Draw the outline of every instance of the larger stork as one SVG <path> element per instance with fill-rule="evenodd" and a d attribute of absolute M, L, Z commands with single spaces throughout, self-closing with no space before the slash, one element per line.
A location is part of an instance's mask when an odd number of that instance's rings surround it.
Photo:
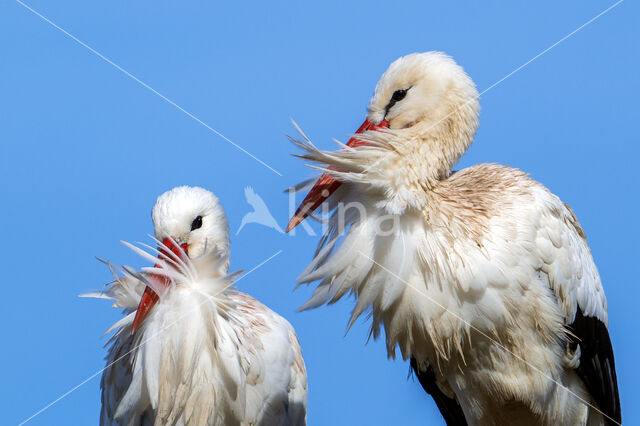
<path fill-rule="evenodd" d="M 102 393 L 101 425 L 303 425 L 306 421 L 307 389 L 306 371 L 299 343 L 293 328 L 286 320 L 250 296 L 233 288 L 235 274 L 229 274 L 229 241 L 227 219 L 217 198 L 210 191 L 195 187 L 178 187 L 161 195 L 154 206 L 152 215 L 158 249 L 143 245 L 129 247 L 156 265 L 138 271 L 125 267 L 108 289 L 91 295 L 115 300 L 114 307 L 123 308 L 126 316 L 112 326 L 114 330 L 101 383 Z"/>
<path fill-rule="evenodd" d="M 478 125 L 479 95 L 472 80 L 450 57 L 438 52 L 407 55 L 393 62 L 378 82 L 368 108 L 367 119 L 347 145 L 337 152 L 320 151 L 307 139 L 296 143 L 307 152 L 301 157 L 326 165 L 324 174 L 308 194 L 289 224 L 289 231 L 327 199 L 334 210 L 313 261 L 300 277 L 300 283 L 320 282 L 304 309 L 335 302 L 349 292 L 357 296 L 350 322 L 370 311 L 372 335 L 377 338 L 383 326 L 389 358 L 395 356 L 396 347 L 409 363 L 426 392 L 432 395 L 448 424 L 537 424 L 556 425 L 619 424 L 621 417 L 614 358 L 608 331 L 607 304 L 601 282 L 583 231 L 571 209 L 545 187 L 517 169 L 495 164 L 481 164 L 455 172 L 451 169 L 471 144 Z"/>

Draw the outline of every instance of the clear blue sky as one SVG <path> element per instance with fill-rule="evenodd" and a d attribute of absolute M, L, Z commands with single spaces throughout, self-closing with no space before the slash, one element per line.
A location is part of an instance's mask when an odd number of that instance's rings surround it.
<path fill-rule="evenodd" d="M 103 332 L 121 315 L 106 302 L 76 298 L 79 293 L 102 286 L 111 276 L 93 256 L 138 266 L 142 262 L 117 241 L 145 239 L 152 230 L 150 211 L 157 195 L 179 184 L 201 185 L 214 191 L 225 205 L 233 235 L 248 209 L 242 189 L 250 184 L 264 199 L 283 228 L 288 220 L 288 201 L 282 189 L 314 174 L 288 154 L 295 151 L 282 132 L 295 132 L 288 118 L 293 117 L 320 147 L 332 147 L 331 136 L 342 140 L 362 122 L 368 100 L 380 75 L 397 56 L 417 51 L 442 50 L 453 56 L 483 90 L 614 3 L 609 1 L 566 4 L 550 0 L 517 6 L 511 2 L 332 2 L 282 2 L 62 1 L 31 0 L 27 4 L 282 173 L 279 177 L 13 0 L 0 1 L 0 201 L 2 293 L 0 331 L 4 343 L 0 352 L 0 398 L 4 425 L 18 423 L 104 367 Z M 586 232 L 607 293 L 625 424 L 640 424 L 637 357 L 638 266 L 638 131 L 639 6 L 628 0 L 482 96 L 481 124 L 475 142 L 458 167 L 484 162 L 498 162 L 518 167 L 532 174 L 573 207 Z M 387 360 L 382 342 L 367 342 L 367 322 L 360 322 L 345 336 L 351 299 L 307 313 L 294 312 L 311 293 L 308 287 L 292 293 L 296 277 L 311 257 L 317 238 L 299 234 L 293 238 L 257 225 L 249 225 L 232 240 L 232 269 L 250 269 L 280 249 L 283 253 L 237 285 L 289 319 L 300 336 L 309 376 L 309 424 L 442 424 L 436 407 L 408 375 L 408 363 Z M 100 405 L 98 376 L 37 416 L 30 424 L 96 424 Z"/>

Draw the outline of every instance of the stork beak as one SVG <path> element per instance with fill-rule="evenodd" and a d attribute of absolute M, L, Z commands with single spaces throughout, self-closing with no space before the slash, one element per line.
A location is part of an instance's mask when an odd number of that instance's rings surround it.
<path fill-rule="evenodd" d="M 133 334 L 148 315 L 152 308 L 157 302 L 160 299 L 158 295 L 151 287 L 147 286 L 142 296 L 134 318 L 131 334 Z M 187 244 L 178 245 L 174 244 L 173 240 L 169 238 L 165 238 L 161 243 L 166 247 L 159 247 L 160 255 L 159 253 L 158 258 L 165 256 L 169 257 L 169 256 L 166 250 L 167 248 L 177 256 L 180 257 L 187 254 L 188 246 Z M 159 275 L 151 275 L 150 279 L 155 280 L 155 282 L 164 287 L 169 286 L 169 282 L 166 277 Z M 159 268 L 160 264 L 156 264 L 155 267 Z"/>
<path fill-rule="evenodd" d="M 302 202 L 291 219 L 285 231 L 288 232 L 294 228 L 308 216 L 336 191 L 340 186 L 343 183 L 325 172 L 317 181 Z M 367 119 L 355 133 L 356 135 L 365 131 L 372 130 L 376 130 L 389 127 L 389 122 L 385 120 L 377 124 Z M 366 142 L 359 140 L 354 136 L 348 141 L 347 146 L 352 147 L 356 147 L 366 145 Z"/>

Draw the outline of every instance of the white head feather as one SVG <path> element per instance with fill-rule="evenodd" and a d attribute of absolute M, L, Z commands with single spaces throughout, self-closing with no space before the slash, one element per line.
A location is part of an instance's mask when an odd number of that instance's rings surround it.
<path fill-rule="evenodd" d="M 128 247 L 145 259 L 159 267 L 143 267 L 140 272 L 128 267 L 118 268 L 107 262 L 115 276 L 116 280 L 110 288 L 100 293 L 90 293 L 85 296 L 108 298 L 115 300 L 114 307 L 123 307 L 132 313 L 116 324 L 110 330 L 120 326 L 129 326 L 133 320 L 133 314 L 138 305 L 145 286 L 150 286 L 163 299 L 169 289 L 176 287 L 187 287 L 213 299 L 221 310 L 226 310 L 228 302 L 225 297 L 225 290 L 234 291 L 232 284 L 237 274 L 228 274 L 230 253 L 227 218 L 218 199 L 211 191 L 198 187 L 181 186 L 168 191 L 159 196 L 153 208 L 152 215 L 158 250 L 140 242 L 137 246 L 123 242 Z M 186 252 L 179 256 L 161 242 L 167 238 L 178 246 L 186 243 Z M 160 285 L 157 276 L 166 277 L 171 284 L 167 286 Z M 194 229 L 193 223 L 199 216 L 201 225 Z"/>
<path fill-rule="evenodd" d="M 156 238 L 161 241 L 165 238 L 172 238 L 179 244 L 187 244 L 189 257 L 194 259 L 206 254 L 215 249 L 223 261 L 224 267 L 224 272 L 228 271 L 230 254 L 228 224 L 224 211 L 217 197 L 211 191 L 198 187 L 180 186 L 163 193 L 157 200 L 153 208 L 152 217 Z M 201 217 L 201 226 L 195 230 L 191 228 L 197 217 Z"/>
<path fill-rule="evenodd" d="M 301 157 L 317 162 L 326 164 L 334 168 L 327 172 L 348 183 L 364 183 L 360 191 L 379 194 L 380 203 L 390 213 L 399 213 L 408 208 L 421 208 L 426 202 L 425 189 L 429 189 L 439 180 L 447 177 L 455 164 L 471 144 L 478 126 L 479 96 L 472 80 L 454 60 L 439 51 L 406 55 L 394 61 L 380 79 L 368 107 L 367 119 L 376 124 L 388 120 L 390 128 L 364 132 L 357 135 L 357 139 L 369 143 L 356 149 L 346 149 L 335 152 L 320 151 L 310 143 L 297 142 L 308 154 Z M 404 96 L 396 100 L 399 92 L 405 92 Z"/>
<path fill-rule="evenodd" d="M 377 123 L 388 119 L 391 129 L 409 129 L 421 124 L 421 129 L 414 129 L 414 133 L 421 133 L 427 129 L 439 128 L 452 112 L 468 103 L 473 108 L 465 111 L 468 115 L 467 130 L 473 135 L 477 127 L 478 94 L 472 80 L 452 58 L 440 52 L 427 52 L 407 55 L 394 61 L 380 78 L 368 106 L 368 119 Z M 386 110 L 396 90 L 406 90 L 406 96 Z"/>

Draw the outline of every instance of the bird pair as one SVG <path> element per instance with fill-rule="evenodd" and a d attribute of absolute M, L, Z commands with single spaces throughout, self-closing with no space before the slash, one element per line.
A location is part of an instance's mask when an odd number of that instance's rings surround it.
<path fill-rule="evenodd" d="M 540 424 L 555 425 L 620 424 L 621 416 L 613 352 L 608 332 L 607 303 L 584 233 L 571 209 L 543 186 L 516 169 L 487 163 L 454 172 L 453 167 L 471 144 L 478 125 L 479 95 L 472 80 L 449 56 L 436 52 L 408 55 L 393 62 L 377 84 L 364 123 L 350 141 L 337 152 L 320 151 L 305 137 L 295 143 L 304 151 L 303 158 L 325 165 L 324 172 L 294 215 L 287 229 L 295 227 L 326 200 L 334 211 L 313 260 L 300 277 L 300 283 L 319 282 L 305 309 L 336 301 L 349 292 L 357 297 L 350 323 L 364 313 L 371 313 L 371 334 L 377 338 L 383 329 L 390 358 L 398 351 L 407 360 L 427 393 L 431 394 L 448 424 Z M 114 307 L 123 307 L 127 316 L 115 324 L 102 385 L 102 424 L 302 424 L 306 422 L 307 380 L 299 344 L 291 324 L 255 300 L 233 288 L 234 274 L 229 275 L 229 244 L 226 218 L 214 194 L 199 188 L 178 187 L 160 196 L 152 212 L 158 248 L 131 247 L 156 265 L 139 271 L 125 268 L 110 288 L 98 296 L 115 299 Z M 382 229 L 380 223 L 391 219 L 392 230 Z M 340 206 L 359 205 L 347 214 Z"/>

